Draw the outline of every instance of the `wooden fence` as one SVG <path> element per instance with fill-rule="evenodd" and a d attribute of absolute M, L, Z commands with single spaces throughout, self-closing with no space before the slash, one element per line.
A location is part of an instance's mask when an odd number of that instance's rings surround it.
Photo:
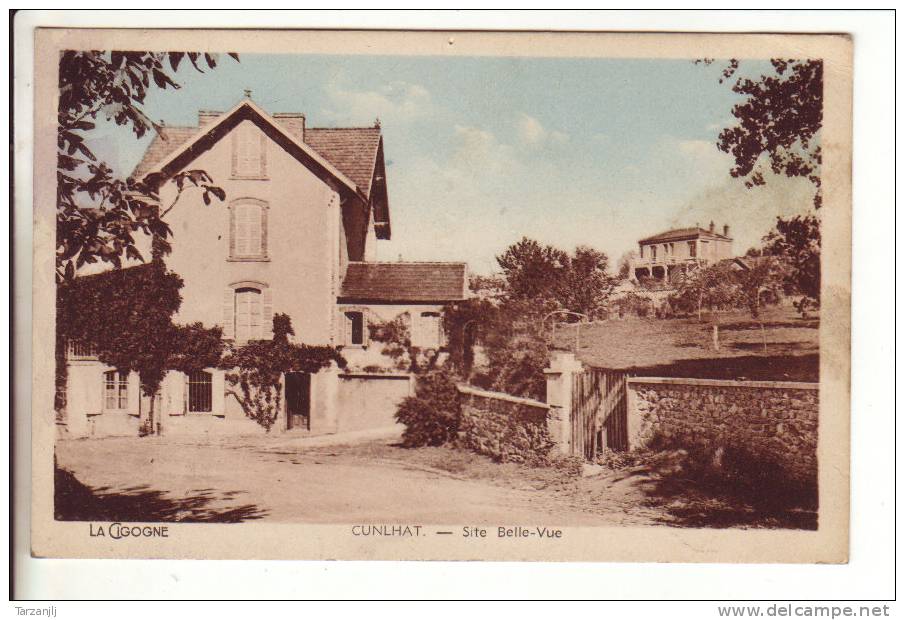
<path fill-rule="evenodd" d="M 627 428 L 626 373 L 600 368 L 586 368 L 581 372 L 573 375 L 571 421 L 571 445 L 573 454 L 592 460 L 606 447 L 613 450 L 626 450 L 628 446 Z"/>

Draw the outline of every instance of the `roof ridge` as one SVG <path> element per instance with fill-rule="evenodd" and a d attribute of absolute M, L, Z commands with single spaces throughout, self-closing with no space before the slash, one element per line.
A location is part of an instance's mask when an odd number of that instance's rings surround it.
<path fill-rule="evenodd" d="M 349 126 L 327 127 L 318 127 L 310 126 L 305 129 L 308 130 L 347 130 L 351 129 L 360 130 L 372 130 L 379 131 L 382 129 L 380 127 L 368 126 Z"/>

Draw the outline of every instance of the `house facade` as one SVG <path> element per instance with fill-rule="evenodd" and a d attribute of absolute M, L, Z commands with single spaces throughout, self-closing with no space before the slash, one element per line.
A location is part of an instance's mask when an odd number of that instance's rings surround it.
<path fill-rule="evenodd" d="M 720 234 L 712 221 L 707 229 L 696 226 L 692 228 L 675 229 L 639 240 L 638 256 L 633 260 L 629 270 L 630 279 L 636 282 L 645 279 L 650 279 L 667 282 L 672 274 L 689 267 L 710 265 L 733 257 L 729 225 L 724 225 Z"/>
<path fill-rule="evenodd" d="M 303 114 L 268 114 L 248 98 L 226 113 L 200 112 L 198 127 L 167 127 L 150 145 L 132 176 L 160 181 L 161 208 L 176 204 L 164 218 L 173 232 L 172 251 L 166 258 L 167 267 L 183 277 L 182 303 L 175 322 L 222 326 L 224 339 L 235 345 L 270 338 L 274 313 L 290 315 L 297 343 L 339 346 L 350 365 L 344 370 L 333 367 L 311 375 L 293 374 L 285 376 L 282 410 L 272 431 L 336 432 L 392 425 L 396 402 L 410 393 L 412 380 L 381 353 L 382 347 L 368 341 L 368 324 L 401 316 L 408 323 L 414 345 L 441 350 L 444 344 L 440 315 L 445 304 L 465 298 L 467 277 L 465 263 L 375 262 L 377 243 L 392 235 L 381 127 L 308 128 Z M 68 432 L 76 436 L 136 433 L 150 403 L 138 393 L 137 376 L 124 376 L 92 359 L 89 351 L 70 351 L 66 414 Z M 261 432 L 261 427 L 246 417 L 236 397 L 231 394 L 222 370 L 212 368 L 189 376 L 172 370 L 166 376 L 155 407 L 161 434 Z M 168 179 L 182 170 L 203 169 L 226 194 L 226 200 L 205 205 L 198 190 L 179 191 Z"/>

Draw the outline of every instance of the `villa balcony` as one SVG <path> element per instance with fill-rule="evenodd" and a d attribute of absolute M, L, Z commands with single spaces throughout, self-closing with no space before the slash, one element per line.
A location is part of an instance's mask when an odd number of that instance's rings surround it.
<path fill-rule="evenodd" d="M 637 281 L 643 278 L 666 281 L 676 270 L 691 267 L 706 266 L 710 261 L 699 257 L 677 257 L 665 256 L 637 258 L 633 260 L 629 273 L 632 280 Z"/>

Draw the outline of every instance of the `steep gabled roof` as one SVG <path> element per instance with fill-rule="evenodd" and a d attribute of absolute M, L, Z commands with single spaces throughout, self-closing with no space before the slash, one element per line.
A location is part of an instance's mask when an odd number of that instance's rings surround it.
<path fill-rule="evenodd" d="M 189 140 L 199 131 L 199 127 L 164 127 L 159 134 L 155 135 L 140 161 L 132 172 L 133 178 L 140 179 L 150 172 L 154 166 L 160 162 Z"/>
<path fill-rule="evenodd" d="M 639 244 L 662 242 L 685 240 L 700 238 L 731 240 L 731 238 L 708 230 L 700 227 L 691 227 L 671 230 L 639 240 Z"/>
<path fill-rule="evenodd" d="M 212 122 L 206 124 L 186 140 L 177 145 L 173 139 L 174 148 L 159 160 L 153 163 L 142 161 L 136 169 L 148 170 L 143 174 L 160 173 L 164 179 L 192 161 L 203 152 L 207 150 L 243 120 L 251 120 L 273 140 L 317 174 L 341 185 L 367 202 L 367 197 L 361 187 L 311 146 L 303 142 L 297 131 L 293 131 L 287 128 L 288 120 L 281 122 L 261 109 L 253 101 L 246 99 L 239 103 L 231 110 L 221 115 Z M 169 144 L 171 140 L 164 140 L 155 147 L 161 151 L 165 149 L 164 143 Z M 156 149 L 149 148 L 149 152 Z"/>
<path fill-rule="evenodd" d="M 347 127 L 345 128 L 305 128 L 303 140 L 353 180 L 366 196 L 370 196 L 376 158 L 381 136 L 380 127 Z"/>
<path fill-rule="evenodd" d="M 380 302 L 384 303 L 399 302 L 445 302 L 465 299 L 466 283 L 466 263 L 416 262 L 353 262 L 348 265 L 339 296 L 339 302 L 352 303 Z"/>
<path fill-rule="evenodd" d="M 291 118 L 274 115 L 274 122 L 298 140 L 308 145 L 355 183 L 367 197 L 370 193 L 381 135 L 381 128 L 374 127 L 303 128 Z M 155 167 L 186 143 L 202 130 L 198 127 L 173 126 L 163 128 L 162 133 L 155 136 L 138 164 L 133 171 L 132 177 L 140 178 L 152 171 Z"/>

